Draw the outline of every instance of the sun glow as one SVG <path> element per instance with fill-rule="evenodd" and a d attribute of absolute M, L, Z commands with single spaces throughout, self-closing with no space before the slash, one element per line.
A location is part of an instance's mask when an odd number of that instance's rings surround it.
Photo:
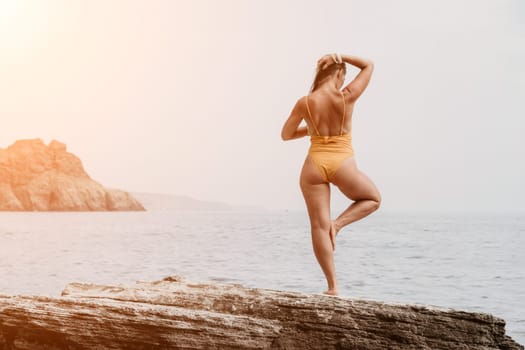
<path fill-rule="evenodd" d="M 44 1 L 26 0 L 0 0 L 0 49 L 3 55 L 8 54 L 3 50 L 7 50 L 32 47 L 41 37 L 43 33 L 47 32 L 49 21 L 47 8 Z"/>

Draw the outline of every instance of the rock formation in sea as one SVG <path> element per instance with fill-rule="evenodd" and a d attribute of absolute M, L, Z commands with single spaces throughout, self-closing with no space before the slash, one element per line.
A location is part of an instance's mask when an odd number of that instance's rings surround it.
<path fill-rule="evenodd" d="M 292 350 L 345 349 L 369 350 L 374 349 L 477 349 L 524 349 L 505 334 L 505 321 L 489 314 L 470 312 L 419 305 L 389 304 L 375 301 L 333 297 L 325 295 L 244 287 L 240 284 L 191 282 L 178 275 L 153 282 L 138 282 L 132 286 L 73 283 L 66 286 L 61 297 L 0 296 L 0 349 L 48 350 L 73 349 L 284 349 Z"/>
<path fill-rule="evenodd" d="M 127 192 L 121 190 L 104 188 L 102 185 L 90 178 L 83 168 L 81 160 L 72 153 L 67 152 L 65 144 L 54 140 L 47 145 L 40 139 L 17 140 L 6 149 L 0 149 L 0 210 L 7 211 L 103 211 L 126 210 L 145 210 L 143 206 Z"/>

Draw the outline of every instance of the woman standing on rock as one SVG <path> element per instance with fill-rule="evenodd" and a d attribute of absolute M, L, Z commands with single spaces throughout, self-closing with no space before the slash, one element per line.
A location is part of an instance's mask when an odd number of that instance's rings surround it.
<path fill-rule="evenodd" d="M 328 290 L 322 293 L 336 296 L 338 292 L 334 261 L 335 240 L 338 233 L 343 227 L 368 215 L 378 209 L 381 199 L 379 192 L 373 182 L 362 172 L 357 167 L 351 142 L 352 112 L 356 101 L 368 85 L 373 71 L 373 63 L 368 60 L 348 55 L 331 54 L 321 57 L 317 63 L 317 72 L 309 94 L 299 99 L 283 127 L 281 136 L 283 140 L 290 140 L 310 135 L 311 144 L 300 175 L 300 184 L 309 215 L 314 253 L 327 279 Z M 332 222 L 330 215 L 330 182 L 338 187 L 344 195 L 354 202 Z M 346 62 L 361 69 L 353 81 L 341 90 L 346 74 Z M 299 126 L 303 118 L 307 126 Z"/>

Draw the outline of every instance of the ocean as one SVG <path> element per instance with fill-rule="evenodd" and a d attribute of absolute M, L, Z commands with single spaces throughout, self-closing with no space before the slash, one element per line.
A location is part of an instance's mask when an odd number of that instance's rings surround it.
<path fill-rule="evenodd" d="M 326 289 L 326 282 L 313 253 L 306 211 L 234 210 L 153 210 L 144 212 L 62 212 L 0 213 L 0 294 L 47 295 L 57 297 L 68 282 L 86 282 L 116 284 L 132 284 L 138 280 L 147 281 L 158 280 L 170 275 L 180 275 L 195 281 L 214 281 L 239 283 L 251 287 L 318 293 Z M 381 210 L 343 229 L 338 235 L 335 259 L 340 295 L 344 297 L 371 299 L 389 302 L 427 304 L 443 307 L 490 313 L 507 320 L 507 333 L 520 343 L 525 345 L 525 215 L 488 213 L 431 213 L 385 212 Z"/>

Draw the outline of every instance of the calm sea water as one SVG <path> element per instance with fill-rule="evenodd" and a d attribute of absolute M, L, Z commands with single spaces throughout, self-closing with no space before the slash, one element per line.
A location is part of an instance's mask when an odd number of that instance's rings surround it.
<path fill-rule="evenodd" d="M 318 293 L 326 289 L 325 280 L 313 254 L 307 216 L 303 212 L 159 211 L 96 213 L 0 213 L 0 294 L 33 294 L 58 296 L 67 283 L 75 281 L 82 282 L 131 284 L 138 280 L 157 280 L 169 275 L 181 275 L 196 281 L 216 281 L 242 283 L 246 286 Z M 525 216 L 505 214 L 430 214 L 386 213 L 380 211 L 340 232 L 335 257 L 341 295 L 394 302 L 421 303 L 491 313 L 507 320 L 507 333 L 520 343 L 525 345 Z"/>

